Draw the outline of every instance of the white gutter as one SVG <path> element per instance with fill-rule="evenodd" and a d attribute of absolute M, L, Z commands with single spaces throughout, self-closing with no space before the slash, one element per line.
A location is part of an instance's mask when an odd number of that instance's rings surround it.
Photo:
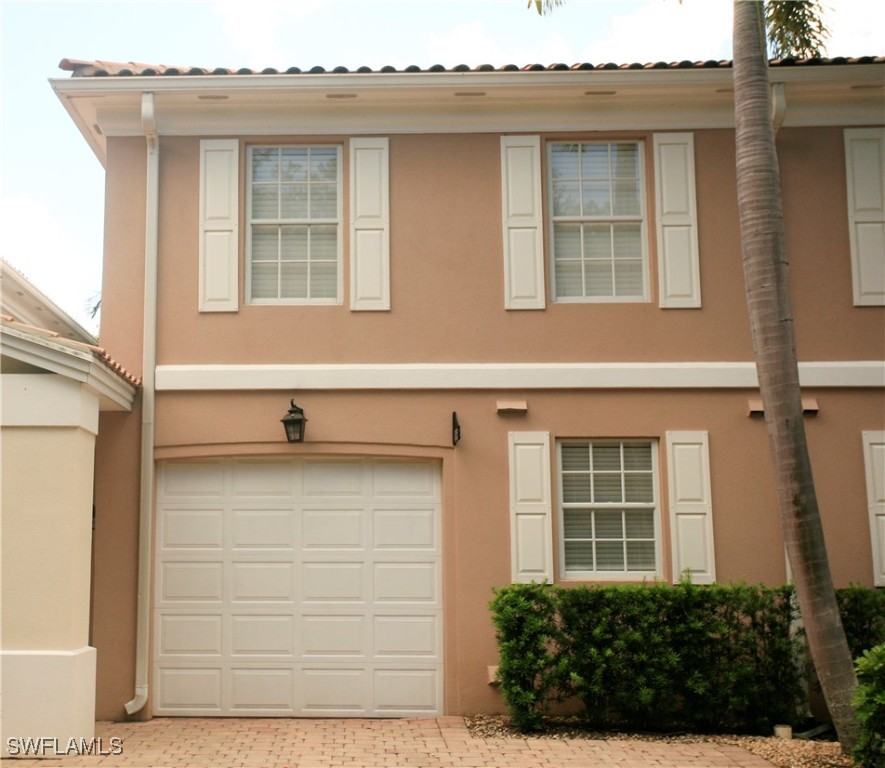
<path fill-rule="evenodd" d="M 144 92 L 142 96 L 142 124 L 147 145 L 145 264 L 141 446 L 138 578 L 135 680 L 135 697 L 124 705 L 129 716 L 139 712 L 147 702 L 149 687 L 150 596 L 154 489 L 154 461 L 153 456 L 155 405 L 157 265 L 158 259 L 159 159 L 159 143 L 157 135 L 153 92 Z"/>

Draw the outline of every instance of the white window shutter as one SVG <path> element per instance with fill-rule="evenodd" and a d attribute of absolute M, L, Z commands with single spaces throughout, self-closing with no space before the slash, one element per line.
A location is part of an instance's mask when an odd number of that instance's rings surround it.
<path fill-rule="evenodd" d="M 845 142 L 849 233 L 854 301 L 855 305 L 885 305 L 885 128 L 864 128 L 860 129 L 846 129 L 844 135 Z"/>
<path fill-rule="evenodd" d="M 239 237 L 238 232 L 239 210 L 239 141 L 226 140 L 202 140 L 200 144 L 199 312 L 234 312 L 238 310 L 239 276 Z"/>
<path fill-rule="evenodd" d="M 666 434 L 667 444 L 668 474 L 673 580 L 676 584 L 687 569 L 693 584 L 711 584 L 715 582 L 715 568 L 708 436 L 706 431 L 673 431 Z"/>
<path fill-rule="evenodd" d="M 509 437 L 511 551 L 512 579 L 514 583 L 553 582 L 553 560 L 549 432 L 510 432 Z"/>
<path fill-rule="evenodd" d="M 874 583 L 877 587 L 885 587 L 885 431 L 865 431 L 862 435 L 866 478 L 868 505 L 873 555 Z"/>
<path fill-rule="evenodd" d="M 655 168 L 657 245 L 659 272 L 659 305 L 663 308 L 697 308 L 701 306 L 693 134 L 689 133 L 658 133 L 653 138 Z"/>
<path fill-rule="evenodd" d="M 351 309 L 374 311 L 390 310 L 389 191 L 389 139 L 382 137 L 350 139 L 351 207 Z"/>
<path fill-rule="evenodd" d="M 545 293 L 541 180 L 540 136 L 501 136 L 501 144 L 505 309 L 545 309 Z"/>

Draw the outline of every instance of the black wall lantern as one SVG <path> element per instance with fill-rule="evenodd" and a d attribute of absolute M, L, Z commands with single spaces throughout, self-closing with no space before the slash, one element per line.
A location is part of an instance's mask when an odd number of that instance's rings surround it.
<path fill-rule="evenodd" d="M 461 438 L 461 426 L 458 420 L 457 413 L 453 411 L 452 416 L 452 443 L 455 447 L 459 442 Z"/>
<path fill-rule="evenodd" d="M 295 405 L 294 398 L 291 402 L 291 407 L 281 421 L 284 426 L 287 440 L 290 443 L 299 443 L 304 441 L 305 427 L 307 420 L 302 409 Z"/>

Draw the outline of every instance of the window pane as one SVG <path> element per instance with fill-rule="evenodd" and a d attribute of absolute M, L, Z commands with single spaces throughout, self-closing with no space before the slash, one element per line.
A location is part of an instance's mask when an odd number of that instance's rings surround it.
<path fill-rule="evenodd" d="M 308 149 L 301 147 L 285 147 L 281 149 L 281 163 L 280 180 L 286 182 L 305 182 L 307 179 L 307 167 Z"/>
<path fill-rule="evenodd" d="M 261 227 L 255 226 L 252 232 L 252 257 L 253 261 L 262 261 L 271 260 L 276 261 L 279 257 L 279 232 L 278 227 L 274 226 L 266 227 Z"/>
<path fill-rule="evenodd" d="M 612 226 L 612 233 L 613 253 L 615 259 L 636 259 L 641 256 L 641 230 L 639 224 L 616 224 Z"/>
<path fill-rule="evenodd" d="M 592 512 L 588 510 L 569 509 L 564 512 L 564 537 L 567 539 L 592 539 L 593 535 L 592 524 Z"/>
<path fill-rule="evenodd" d="M 337 188 L 335 184 L 323 183 L 311 184 L 310 191 L 310 217 L 315 219 L 334 218 L 337 216 Z"/>
<path fill-rule="evenodd" d="M 643 278 L 642 263 L 638 260 L 632 261 L 617 261 L 614 265 L 615 277 L 614 275 L 615 287 L 614 295 L 621 297 L 640 297 L 644 295 L 643 284 Z"/>
<path fill-rule="evenodd" d="M 281 265 L 281 277 L 280 298 L 307 298 L 307 264 L 304 262 L 286 262 Z"/>
<path fill-rule="evenodd" d="M 281 259 L 286 260 L 298 260 L 302 261 L 307 259 L 308 251 L 308 244 L 307 227 L 297 227 L 287 226 L 281 228 Z M 253 259 L 255 257 L 253 248 Z"/>
<path fill-rule="evenodd" d="M 583 296 L 583 278 L 581 262 L 568 261 L 570 262 L 558 262 L 556 265 L 556 287 L 557 295 L 561 297 L 578 297 Z"/>
<path fill-rule="evenodd" d="M 582 186 L 583 209 L 581 213 L 585 216 L 610 216 L 612 212 L 611 195 L 610 183 L 607 180 L 602 182 L 585 182 Z"/>
<path fill-rule="evenodd" d="M 613 211 L 614 215 L 625 216 L 639 216 L 641 212 L 639 182 L 636 180 L 613 181 Z"/>
<path fill-rule="evenodd" d="M 252 152 L 252 181 L 276 181 L 279 173 L 279 151 L 275 148 L 255 148 Z"/>
<path fill-rule="evenodd" d="M 308 209 L 307 205 L 308 195 L 308 187 L 304 184 L 283 184 L 280 188 L 281 203 L 280 206 L 280 217 L 286 219 L 304 219 L 308 217 Z"/>
<path fill-rule="evenodd" d="M 587 474 L 563 474 L 563 500 L 567 503 L 586 503 L 591 501 L 591 482 L 589 473 Z"/>
<path fill-rule="evenodd" d="M 591 297 L 609 297 L 614 295 L 614 281 L 611 262 L 588 262 L 585 269 L 585 278 L 584 295 Z"/>
<path fill-rule="evenodd" d="M 600 259 L 611 260 L 612 256 L 612 231 L 611 226 L 607 224 L 601 225 L 586 225 L 583 229 L 584 255 L 588 259 Z"/>
<path fill-rule="evenodd" d="M 568 259 L 579 259 L 581 256 L 581 226 L 578 224 L 557 224 L 554 226 L 555 244 L 555 257 L 557 260 Z"/>
<path fill-rule="evenodd" d="M 608 474 L 594 473 L 593 479 L 594 485 L 594 503 L 620 503 L 624 501 L 622 493 L 621 478 L 620 473 L 616 474 Z"/>
<path fill-rule="evenodd" d="M 625 501 L 635 503 L 649 503 L 653 502 L 653 486 L 651 474 L 641 474 L 625 474 Z"/>
<path fill-rule="evenodd" d="M 573 541 L 566 541 L 564 546 L 565 554 L 565 565 L 568 570 L 579 571 L 587 571 L 594 570 L 593 542 Z"/>
<path fill-rule="evenodd" d="M 581 208 L 580 201 L 580 187 L 578 182 L 564 181 L 554 182 L 552 196 L 553 194 L 553 212 L 554 216 L 576 216 L 580 215 Z"/>
<path fill-rule="evenodd" d="M 279 214 L 279 209 L 278 186 L 275 184 L 254 184 L 252 188 L 252 218 L 257 219 L 277 219 Z"/>
<path fill-rule="evenodd" d="M 581 470 L 586 471 L 590 470 L 589 454 L 589 445 L 562 445 L 561 450 L 562 470 L 567 471 Z"/>
<path fill-rule="evenodd" d="M 321 148 L 312 148 L 310 156 L 310 178 L 311 182 L 337 182 L 337 148 L 333 147 L 323 147 Z"/>
<path fill-rule="evenodd" d="M 337 294 L 337 264 L 334 262 L 312 262 L 310 274 L 310 292 L 311 298 L 335 298 Z"/>
<path fill-rule="evenodd" d="M 630 510 L 626 511 L 626 518 L 625 525 L 627 538 L 636 539 L 654 539 L 654 512 L 651 510 Z"/>
<path fill-rule="evenodd" d="M 609 145 L 605 144 L 591 144 L 583 144 L 582 159 L 582 169 L 583 179 L 588 180 L 608 180 L 610 176 L 609 157 Z"/>
<path fill-rule="evenodd" d="M 577 180 L 579 177 L 579 144 L 555 144 L 551 145 L 550 160 L 550 169 L 552 177 L 554 181 L 563 179 L 572 180 Z"/>
<path fill-rule="evenodd" d="M 593 469 L 597 471 L 620 471 L 621 467 L 621 446 L 618 442 L 614 444 L 593 444 Z"/>
<path fill-rule="evenodd" d="M 626 542 L 627 558 L 627 570 L 632 571 L 656 571 L 655 552 L 655 547 L 654 542 Z"/>
<path fill-rule="evenodd" d="M 616 511 L 601 511 L 597 510 L 595 513 L 595 534 L 597 539 L 624 539 L 623 520 L 623 514 L 620 510 Z"/>
<path fill-rule="evenodd" d="M 637 444 L 625 443 L 623 446 L 624 468 L 627 470 L 646 470 L 651 471 L 652 467 L 652 460 L 651 445 L 647 444 Z"/>
<path fill-rule="evenodd" d="M 611 145 L 612 169 L 612 178 L 639 178 L 639 148 L 637 144 L 633 143 L 620 143 Z"/>
<path fill-rule="evenodd" d="M 319 225 L 310 228 L 310 259 L 313 261 L 337 261 L 337 227 L 333 226 L 325 226 Z"/>
<path fill-rule="evenodd" d="M 252 296 L 257 299 L 274 298 L 278 298 L 277 287 L 277 270 L 278 268 L 276 263 L 268 264 L 264 263 L 260 264 L 253 263 L 252 268 L 252 278 L 251 282 Z"/>
<path fill-rule="evenodd" d="M 622 542 L 596 541 L 596 547 L 597 571 L 625 571 L 624 554 L 624 546 Z"/>

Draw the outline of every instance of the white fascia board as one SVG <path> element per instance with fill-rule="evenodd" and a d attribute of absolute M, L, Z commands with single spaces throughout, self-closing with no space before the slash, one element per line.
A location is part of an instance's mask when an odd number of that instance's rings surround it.
<path fill-rule="evenodd" d="M 136 394 L 136 387 L 95 358 L 91 351 L 76 348 L 42 337 L 31 335 L 16 329 L 4 327 L 2 331 L 2 352 L 5 356 L 86 385 L 100 397 L 103 410 L 132 410 Z"/>
<path fill-rule="evenodd" d="M 341 390 L 411 390 L 606 389 L 758 389 L 754 363 L 743 362 L 684 362 L 680 363 L 560 363 L 426 364 L 304 365 L 161 365 L 156 367 L 156 390 L 163 391 L 276 390 L 286 389 Z M 800 381 L 803 386 L 826 387 L 885 387 L 885 364 L 878 361 L 839 362 L 800 364 Z"/>

